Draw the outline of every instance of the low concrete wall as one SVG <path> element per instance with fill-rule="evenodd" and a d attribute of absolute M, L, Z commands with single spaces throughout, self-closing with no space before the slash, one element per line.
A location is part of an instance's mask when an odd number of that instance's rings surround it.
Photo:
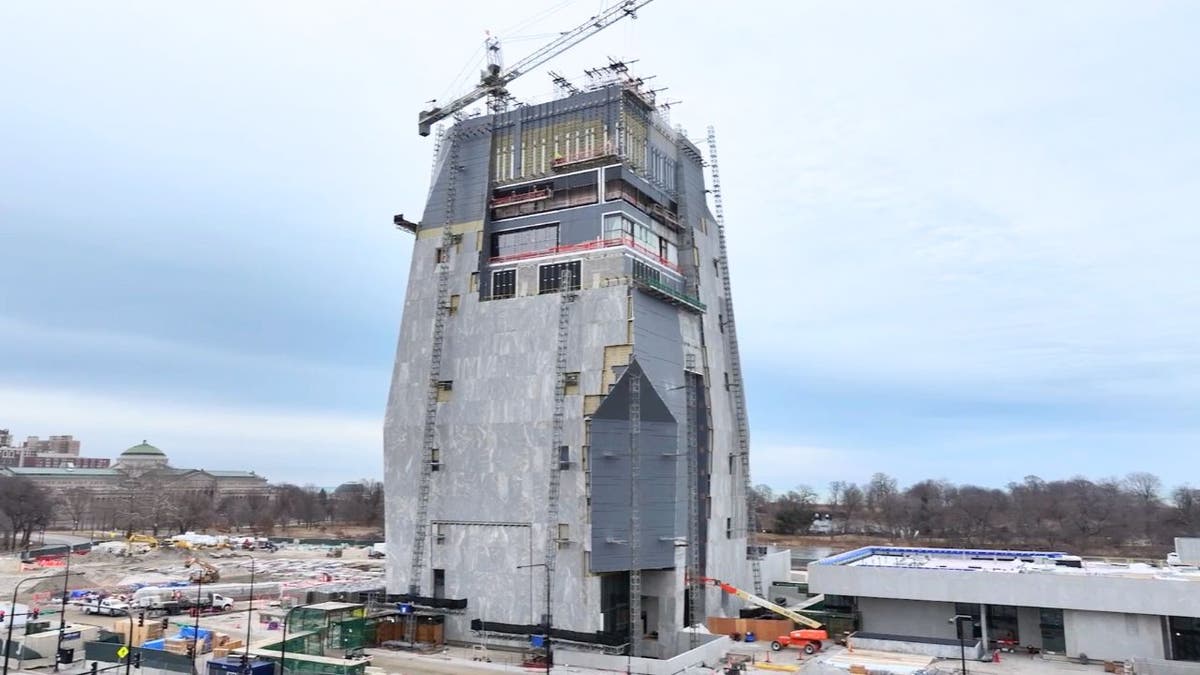
<path fill-rule="evenodd" d="M 1131 660 L 1134 675 L 1200 675 L 1200 662 L 1189 662 L 1135 657 Z"/>
<path fill-rule="evenodd" d="M 855 649 L 908 654 L 913 654 L 948 659 L 960 659 L 963 655 L 963 648 L 958 644 L 948 644 L 914 641 L 908 641 L 901 639 L 887 639 L 852 635 L 849 639 L 849 645 Z M 983 658 L 984 651 L 981 641 L 973 644 L 967 644 L 965 648 L 965 659 L 978 661 Z"/>
<path fill-rule="evenodd" d="M 563 647 L 555 651 L 556 666 L 565 666 L 583 667 L 624 673 L 629 672 L 641 675 L 675 675 L 683 672 L 690 667 L 700 665 L 715 667 L 732 646 L 732 641 L 727 636 L 700 635 L 699 640 L 709 640 L 695 649 L 666 660 L 662 660 L 608 655 L 591 652 L 576 652 Z M 681 634 L 678 638 L 682 641 L 689 639 L 687 634 Z"/>

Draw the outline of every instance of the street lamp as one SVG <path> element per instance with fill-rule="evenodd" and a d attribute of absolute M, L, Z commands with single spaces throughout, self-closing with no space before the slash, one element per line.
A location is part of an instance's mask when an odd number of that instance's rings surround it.
<path fill-rule="evenodd" d="M 60 626 L 56 646 L 56 655 L 54 669 L 57 673 L 59 669 L 59 656 L 61 653 L 63 636 L 65 629 L 65 617 L 67 604 L 68 588 L 70 573 L 70 566 L 74 545 L 68 542 L 67 549 L 63 591 L 60 612 Z"/>
<path fill-rule="evenodd" d="M 280 666 L 279 675 L 286 675 L 286 667 L 285 663 L 286 653 L 286 646 L 289 620 L 293 611 L 309 606 L 301 604 L 291 608 L 285 613 L 283 624 L 283 639 L 281 644 L 280 657 Z"/>
<path fill-rule="evenodd" d="M 965 644 L 966 636 L 973 631 L 974 621 L 972 616 L 959 614 L 951 618 L 949 622 L 955 624 L 956 634 L 960 643 L 960 655 L 962 671 L 963 675 L 967 673 L 965 657 Z"/>
<path fill-rule="evenodd" d="M 546 662 L 546 672 L 549 673 L 553 666 L 553 656 L 551 640 L 551 626 L 552 622 L 551 611 L 551 571 L 549 566 L 545 563 L 532 563 L 530 564 L 517 566 L 517 570 L 539 567 L 544 568 L 546 573 L 546 585 L 545 583 L 546 597 L 545 632 Z"/>
<path fill-rule="evenodd" d="M 202 598 L 201 592 L 203 584 L 203 577 L 202 575 L 197 578 L 197 592 L 196 601 L 193 610 L 195 619 L 191 654 L 194 665 L 194 662 L 197 655 L 197 644 L 200 625 L 201 606 Z"/>
<path fill-rule="evenodd" d="M 251 637 L 251 627 L 254 593 L 254 581 L 256 560 L 254 556 L 249 554 L 243 554 L 251 559 L 250 587 L 249 592 L 249 604 L 247 609 L 246 628 L 246 638 L 243 649 L 242 666 L 242 674 L 249 675 L 251 671 L 249 661 L 250 657 L 249 652 L 249 645 Z"/>
<path fill-rule="evenodd" d="M 10 654 L 12 650 L 11 643 L 15 618 L 15 608 L 20 586 L 26 582 L 56 578 L 65 575 L 65 574 L 54 574 L 28 578 L 19 580 L 15 587 L 10 610 L 8 616 L 8 624 L 7 635 L 4 647 L 3 675 L 8 675 Z"/>

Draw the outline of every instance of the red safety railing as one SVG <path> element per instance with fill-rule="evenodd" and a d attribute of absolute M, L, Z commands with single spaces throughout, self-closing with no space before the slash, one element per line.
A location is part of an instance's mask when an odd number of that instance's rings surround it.
<path fill-rule="evenodd" d="M 609 248 L 624 247 L 634 250 L 653 259 L 657 263 L 675 272 L 680 273 L 679 266 L 662 257 L 658 253 L 639 244 L 631 236 L 623 236 L 618 238 L 606 239 L 598 239 L 582 243 L 556 246 L 550 248 L 490 258 L 489 263 L 496 264 L 513 262 L 562 254 L 584 252 Z"/>
<path fill-rule="evenodd" d="M 553 191 L 549 188 L 543 189 L 536 189 L 493 198 L 490 206 L 495 207 L 543 200 L 549 198 L 553 195 Z"/>

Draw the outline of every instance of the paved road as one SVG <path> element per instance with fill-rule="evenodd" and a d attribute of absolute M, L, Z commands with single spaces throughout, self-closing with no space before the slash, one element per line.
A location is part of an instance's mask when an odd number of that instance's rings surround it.
<path fill-rule="evenodd" d="M 57 533 L 47 532 L 44 537 L 46 545 L 84 544 L 92 541 L 89 536 L 80 536 L 76 534 Z"/>

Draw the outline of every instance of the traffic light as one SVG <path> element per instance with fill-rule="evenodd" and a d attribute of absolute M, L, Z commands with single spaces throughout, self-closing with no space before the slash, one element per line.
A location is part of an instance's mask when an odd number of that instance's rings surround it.
<path fill-rule="evenodd" d="M 145 613 L 143 612 L 139 614 L 138 621 L 138 625 L 139 627 L 143 627 L 145 623 Z"/>
<path fill-rule="evenodd" d="M 136 668 L 140 668 L 141 664 L 141 651 L 139 650 L 133 654 L 132 666 Z"/>
<path fill-rule="evenodd" d="M 169 629 L 170 625 L 169 620 L 168 618 L 164 617 L 161 622 L 163 630 L 165 631 Z"/>

